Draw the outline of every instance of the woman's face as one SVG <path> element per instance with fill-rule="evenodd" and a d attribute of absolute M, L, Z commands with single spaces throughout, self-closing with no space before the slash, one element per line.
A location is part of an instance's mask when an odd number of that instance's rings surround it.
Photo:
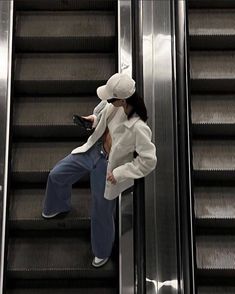
<path fill-rule="evenodd" d="M 107 102 L 112 104 L 113 106 L 118 107 L 124 106 L 124 104 L 125 104 L 123 99 L 119 99 L 113 98 L 112 99 L 108 99 Z"/>

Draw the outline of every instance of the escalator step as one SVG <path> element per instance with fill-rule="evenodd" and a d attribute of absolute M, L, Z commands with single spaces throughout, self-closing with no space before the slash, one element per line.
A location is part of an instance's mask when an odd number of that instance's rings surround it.
<path fill-rule="evenodd" d="M 235 274 L 235 236 L 231 235 L 214 235 L 208 236 L 196 236 L 196 251 L 197 269 L 200 276 L 204 276 L 211 277 L 213 276 L 228 277 L 234 278 Z"/>
<path fill-rule="evenodd" d="M 54 166 L 57 162 L 65 157 L 70 154 L 73 149 L 81 145 L 81 143 L 77 142 L 21 142 L 13 144 L 12 159 L 12 174 L 14 182 L 37 183 L 46 183 L 47 177 L 49 172 Z M 83 181 L 87 182 L 87 177 Z"/>
<path fill-rule="evenodd" d="M 44 12 L 22 12 L 18 13 L 16 20 L 16 51 L 33 52 L 73 52 L 106 52 L 115 51 L 115 17 L 113 12 L 101 11 L 93 11 L 63 12 L 57 11 L 52 12 L 48 11 Z"/>
<path fill-rule="evenodd" d="M 232 0 L 189 0 L 188 3 L 190 8 L 203 8 L 201 9 L 208 8 L 235 8 L 235 2 Z"/>
<path fill-rule="evenodd" d="M 112 259 L 104 266 L 98 270 L 92 267 L 91 262 L 93 257 L 91 252 L 90 237 L 86 234 L 78 233 L 78 235 L 74 237 L 54 237 L 56 236 L 37 238 L 21 237 L 10 238 L 9 242 L 8 257 L 8 266 L 7 271 L 10 279 L 73 279 L 82 278 L 91 279 L 102 278 L 102 279 L 115 277 L 115 266 Z"/>
<path fill-rule="evenodd" d="M 33 288 L 29 289 L 27 288 L 19 289 L 9 289 L 5 292 L 8 294 L 55 294 L 53 293 L 62 294 L 88 294 L 117 294 L 117 290 L 112 288 L 104 288 L 98 287 L 100 288 L 57 288 L 49 289 L 51 288 L 43 289 L 38 288 L 34 289 Z"/>
<path fill-rule="evenodd" d="M 225 228 L 235 228 L 235 187 L 225 187 L 215 186 L 213 187 L 194 187 L 195 210 L 195 214 L 196 222 L 200 227 L 214 228 L 218 231 Z"/>
<path fill-rule="evenodd" d="M 35 1 L 29 0 L 15 0 L 15 5 L 17 10 L 101 10 L 114 9 L 116 5 L 116 1 L 114 0 L 78 0 L 80 1 L 74 0 L 49 0 L 51 1 L 45 0 L 39 0 Z"/>
<path fill-rule="evenodd" d="M 18 189 L 11 192 L 10 199 L 11 199 L 10 206 L 9 221 L 10 229 L 17 230 L 46 230 L 83 229 L 89 229 L 90 225 L 90 213 L 91 197 L 89 189 L 73 189 L 72 192 L 72 199 L 71 197 L 72 208 L 71 212 L 65 216 L 60 218 L 59 217 L 48 220 L 41 218 L 42 206 L 45 193 L 45 189 Z"/>
<path fill-rule="evenodd" d="M 198 294 L 234 294 L 235 292 L 235 287 L 229 287 L 223 286 L 225 287 L 210 287 L 202 286 L 198 288 Z"/>
<path fill-rule="evenodd" d="M 57 137 L 75 137 L 78 139 L 81 137 L 86 137 L 90 133 L 73 123 L 73 114 L 84 115 L 92 114 L 94 107 L 101 101 L 96 97 L 92 97 L 86 96 L 88 97 L 15 97 L 13 116 L 14 136 L 19 137 L 42 137 L 46 138 Z"/>
<path fill-rule="evenodd" d="M 191 88 L 192 92 L 214 92 L 220 93 L 235 92 L 235 51 L 192 51 L 190 59 L 191 68 L 190 72 L 191 76 Z"/>
<path fill-rule="evenodd" d="M 23 94 L 34 94 L 38 95 L 57 94 L 63 95 L 76 94 L 94 94 L 97 87 L 104 84 L 111 75 L 115 73 L 115 59 L 113 54 L 58 54 L 18 54 L 16 58 L 15 67 L 15 92 Z"/>
<path fill-rule="evenodd" d="M 189 11 L 189 27 L 190 43 L 190 47 L 195 50 L 212 49 L 212 50 L 221 49 L 235 49 L 235 9 L 223 9 L 225 10 L 210 9 L 202 10 L 198 9 L 194 9 Z"/>
<path fill-rule="evenodd" d="M 215 180 L 234 181 L 235 171 L 235 140 L 195 140 L 193 143 L 193 168 L 194 176 L 202 180 Z"/>
<path fill-rule="evenodd" d="M 212 135 L 234 135 L 235 131 L 235 104 L 234 95 L 191 95 L 191 115 L 193 130 L 194 134 L 211 136 Z"/>

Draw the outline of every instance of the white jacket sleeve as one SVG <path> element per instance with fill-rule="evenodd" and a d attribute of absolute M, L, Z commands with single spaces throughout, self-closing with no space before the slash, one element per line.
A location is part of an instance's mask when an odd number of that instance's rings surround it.
<path fill-rule="evenodd" d="M 107 101 L 101 101 L 94 109 L 93 113 L 94 121 L 92 126 L 94 129 L 97 125 L 101 116 L 102 111 L 107 105 L 108 104 Z"/>
<path fill-rule="evenodd" d="M 135 179 L 139 178 L 144 177 L 148 174 L 155 169 L 157 161 L 155 145 L 151 141 L 152 133 L 150 129 L 147 124 L 143 124 L 140 126 L 136 125 L 134 129 L 136 137 L 136 146 L 137 157 L 132 160 L 134 161 L 129 162 L 117 167 L 113 171 L 113 175 L 117 182 L 121 182 L 128 179 Z"/>

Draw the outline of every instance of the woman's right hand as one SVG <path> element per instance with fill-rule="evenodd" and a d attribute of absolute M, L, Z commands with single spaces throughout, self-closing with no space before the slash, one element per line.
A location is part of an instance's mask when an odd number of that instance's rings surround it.
<path fill-rule="evenodd" d="M 94 123 L 94 119 L 95 119 L 94 115 L 91 115 L 87 116 L 80 116 L 83 118 L 93 123 Z"/>

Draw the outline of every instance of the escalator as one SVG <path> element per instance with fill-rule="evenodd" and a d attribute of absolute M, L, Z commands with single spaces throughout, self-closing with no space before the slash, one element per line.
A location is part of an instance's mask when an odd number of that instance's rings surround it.
<path fill-rule="evenodd" d="M 109 294 L 118 293 L 118 246 L 115 245 L 112 259 L 104 267 L 96 269 L 91 266 L 92 258 L 90 239 L 90 202 L 89 177 L 87 176 L 73 187 L 72 198 L 72 211 L 68 214 L 48 221 L 41 217 L 42 205 L 48 173 L 57 162 L 86 140 L 89 134 L 72 123 L 73 114 L 88 115 L 99 102 L 96 96 L 96 88 L 105 83 L 108 78 L 117 71 L 117 4 L 115 0 L 86 0 L 82 1 L 64 0 L 15 0 L 13 72 L 12 116 L 11 129 L 11 166 L 10 171 L 7 251 L 6 284 L 6 293 L 16 294 L 25 293 L 69 293 L 96 293 Z"/>
<path fill-rule="evenodd" d="M 192 128 L 191 140 L 193 159 L 193 169 L 192 173 L 195 217 L 194 216 L 195 232 L 195 262 L 197 294 L 228 293 L 235 293 L 235 180 L 235 142 L 234 138 L 235 122 L 235 20 L 235 1 L 223 0 L 209 1 L 192 0 L 188 2 L 189 47 L 191 98 L 191 114 Z"/>

